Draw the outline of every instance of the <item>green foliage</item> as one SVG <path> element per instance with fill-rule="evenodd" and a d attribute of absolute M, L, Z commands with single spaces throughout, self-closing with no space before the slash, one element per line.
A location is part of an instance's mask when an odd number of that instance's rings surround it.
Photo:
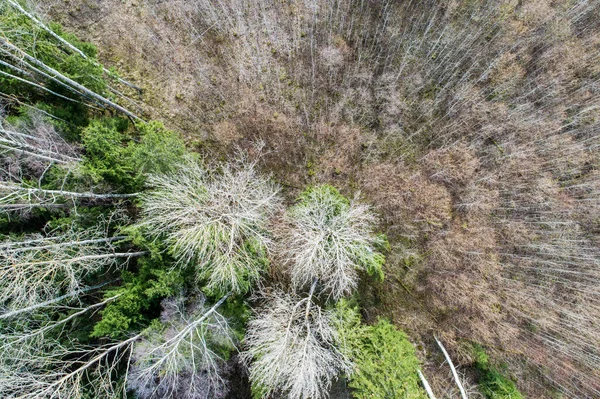
<path fill-rule="evenodd" d="M 53 36 L 15 8 L 3 1 L 0 5 L 0 28 L 5 39 L 20 50 L 44 64 L 102 96 L 111 100 L 113 96 L 109 90 L 102 65 L 96 59 L 97 50 L 93 44 L 78 40 L 76 36 L 65 32 L 59 24 L 50 23 L 48 27 L 57 35 L 86 54 L 87 59 L 69 49 Z M 45 87 L 54 92 L 77 101 L 70 101 L 13 78 L 0 75 L 0 86 L 2 93 L 18 97 L 58 118 L 52 122 L 65 134 L 67 139 L 74 140 L 78 138 L 80 130 L 89 123 L 90 109 L 79 101 L 80 96 L 53 80 L 38 74 L 27 75 L 5 66 L 0 66 L 0 70 Z M 11 57 L 5 56 L 7 62 L 27 70 L 27 68 Z M 19 59 L 24 58 L 15 52 L 15 56 Z"/>
<path fill-rule="evenodd" d="M 64 31 L 62 26 L 55 22 L 51 22 L 47 25 L 54 33 L 58 35 L 83 52 L 89 58 L 96 59 L 97 55 L 97 49 L 95 45 L 89 42 L 79 40 L 75 34 L 69 33 Z"/>
<path fill-rule="evenodd" d="M 243 340 L 245 333 L 245 326 L 251 315 L 251 310 L 249 306 L 241 296 L 232 296 L 220 307 L 220 313 L 228 320 L 234 340 L 239 342 Z M 215 300 L 219 300 L 216 297 Z"/>
<path fill-rule="evenodd" d="M 361 318 L 357 308 L 345 300 L 340 300 L 336 306 L 337 322 L 337 328 L 339 336 L 339 344 L 342 350 L 355 364 L 355 370 L 349 378 L 349 385 L 352 389 L 353 396 L 358 399 L 375 398 L 387 399 L 394 398 L 427 399 L 426 393 L 420 388 L 419 378 L 416 371 L 419 367 L 419 361 L 416 356 L 414 347 L 404 332 L 397 330 L 388 320 L 380 319 L 376 325 L 365 325 L 361 323 Z"/>
<path fill-rule="evenodd" d="M 164 247 L 161 241 L 153 240 L 148 240 L 143 234 L 139 226 L 133 225 L 128 225 L 120 228 L 120 234 L 128 235 L 128 240 L 135 246 L 142 249 L 150 252 L 150 257 L 154 260 L 158 262 L 162 261 L 162 252 L 164 251 Z"/>
<path fill-rule="evenodd" d="M 88 55 L 88 59 L 67 51 L 59 41 L 11 6 L 5 2 L 0 5 L 0 28 L 9 42 L 38 60 L 91 90 L 105 97 L 110 97 L 102 67 L 95 59 L 96 49 L 92 44 L 79 41 L 72 35 L 64 33 L 59 25 L 52 23 L 51 28 L 57 34 L 65 39 Z M 0 88 L 3 93 L 25 99 L 30 103 L 38 103 L 38 107 L 60 119 L 56 121 L 62 131 L 66 133 L 68 138 L 73 139 L 77 137 L 79 129 L 87 124 L 90 110 L 83 104 L 67 100 L 10 77 L 0 75 Z M 33 79 L 16 71 L 4 66 L 0 66 L 0 70 L 46 87 L 50 90 L 69 98 L 77 99 L 77 95 L 56 82 L 45 78 Z M 6 59 L 11 63 L 15 64 L 14 60 Z"/>
<path fill-rule="evenodd" d="M 113 231 L 119 226 L 117 225 L 125 220 L 117 216 L 125 217 L 125 215 L 118 215 L 105 207 L 91 207 L 80 207 L 77 212 L 71 214 L 64 212 L 58 213 L 54 213 L 44 226 L 46 230 L 66 231 L 75 228 L 78 230 L 96 226 L 101 222 L 108 230 Z"/>
<path fill-rule="evenodd" d="M 116 300 L 108 304 L 101 313 L 103 318 L 95 325 L 91 336 L 96 337 L 109 336 L 114 338 L 122 336 L 131 330 L 138 329 L 146 326 L 158 311 L 159 304 L 162 299 L 180 292 L 183 287 L 184 281 L 183 275 L 176 269 L 166 270 L 160 263 L 148 258 L 141 258 L 137 260 L 140 267 L 138 274 L 123 271 L 123 283 L 120 287 L 107 291 L 105 297 L 119 296 Z"/>
<path fill-rule="evenodd" d="M 30 19 L 5 2 L 0 8 L 0 25 L 8 40 L 14 45 L 40 61 L 99 94 L 106 95 L 106 89 L 107 85 L 103 77 L 103 69 L 96 59 L 96 49 L 93 44 L 77 40 L 75 35 L 65 33 L 59 24 L 51 23 L 49 27 L 52 31 L 85 53 L 89 59 L 84 58 L 65 49 L 63 45 L 49 33 L 37 25 Z M 49 89 L 66 94 L 63 88 L 55 83 L 49 81 Z M 25 86 L 27 91 L 31 91 L 31 87 Z M 16 91 L 15 94 L 22 94 L 22 91 Z M 0 85 L 4 86 L 4 82 L 0 81 Z M 17 84 L 18 90 L 21 84 Z"/>
<path fill-rule="evenodd" d="M 523 395 L 518 390 L 514 381 L 504 375 L 499 368 L 490 363 L 489 357 L 482 346 L 474 343 L 473 350 L 475 358 L 475 367 L 478 372 L 478 377 L 477 381 L 479 385 L 480 392 L 488 399 L 523 399 Z"/>
<path fill-rule="evenodd" d="M 100 119 L 94 120 L 83 130 L 81 138 L 86 152 L 86 158 L 84 165 L 85 171 L 97 181 L 103 180 L 121 186 L 137 186 L 138 182 L 132 182 L 131 178 L 133 174 L 133 166 L 131 165 L 127 143 L 129 139 L 125 130 L 127 126 L 126 120 L 117 118 L 111 118 L 109 119 Z"/>
<path fill-rule="evenodd" d="M 141 296 L 141 284 L 125 284 L 120 290 L 111 290 L 107 293 L 109 296 L 120 295 L 116 301 L 107 305 L 102 312 L 102 319 L 95 325 L 91 336 L 96 337 L 109 336 L 115 338 L 119 337 L 131 329 L 140 325 L 146 318 L 141 312 L 148 309 L 149 305 L 145 298 Z"/>
<path fill-rule="evenodd" d="M 165 173 L 173 170 L 175 165 L 181 162 L 186 152 L 185 144 L 177 133 L 167 130 L 161 122 L 156 121 L 152 121 L 147 123 L 138 122 L 137 127 L 140 141 L 131 147 L 131 157 L 134 169 L 139 173 Z"/>
<path fill-rule="evenodd" d="M 344 196 L 334 187 L 327 184 L 307 187 L 299 196 L 297 200 L 299 202 L 289 211 L 292 213 L 299 213 L 305 208 L 312 210 L 312 209 L 317 209 L 311 205 L 315 203 L 322 203 L 328 205 L 328 217 L 331 218 L 338 216 L 349 209 L 350 205 L 350 201 Z"/>
<path fill-rule="evenodd" d="M 366 251 L 358 255 L 359 264 L 364 264 L 366 268 L 367 273 L 378 281 L 382 282 L 385 276 L 383 271 L 383 267 L 385 263 L 386 258 L 382 253 L 378 252 L 371 251 L 367 252 Z M 389 247 L 389 244 L 385 235 L 379 235 L 376 242 L 375 246 L 377 249 L 386 247 Z"/>
<path fill-rule="evenodd" d="M 251 383 L 251 397 L 254 399 L 261 399 L 267 397 L 268 397 L 269 390 L 266 386 L 259 384 L 255 383 Z"/>
<path fill-rule="evenodd" d="M 63 215 L 63 211 L 50 210 L 42 208 L 36 208 L 31 211 L 27 218 L 19 218 L 7 213 L 0 214 L 0 234 L 12 234 L 35 233 L 40 231 L 46 224 L 49 218 L 56 214 Z"/>
<path fill-rule="evenodd" d="M 166 130 L 160 122 L 141 123 L 137 124 L 138 133 L 132 132 L 126 119 L 118 118 L 95 119 L 84 129 L 81 136 L 86 152 L 84 167 L 85 172 L 96 182 L 105 181 L 126 191 L 133 192 L 141 190 L 145 182 L 145 173 L 160 173 L 170 171 L 174 164 L 181 162 L 185 154 L 185 145 L 176 133 Z"/>
<path fill-rule="evenodd" d="M 87 107 L 82 104 L 68 102 L 60 103 L 39 101 L 35 105 L 35 107 L 56 117 L 52 119 L 52 123 L 66 140 L 71 142 L 80 140 L 80 134 L 82 129 L 90 123 L 90 115 Z"/>

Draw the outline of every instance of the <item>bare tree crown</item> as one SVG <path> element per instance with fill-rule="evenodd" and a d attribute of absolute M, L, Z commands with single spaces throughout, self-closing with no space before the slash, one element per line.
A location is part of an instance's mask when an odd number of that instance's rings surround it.
<path fill-rule="evenodd" d="M 286 213 L 283 226 L 280 231 L 282 244 L 279 251 L 287 266 L 293 284 L 297 289 L 306 286 L 317 277 L 324 290 L 336 299 L 350 292 L 356 287 L 358 278 L 357 269 L 380 275 L 384 257 L 376 248 L 385 241 L 373 233 L 377 219 L 367 205 L 359 204 L 356 200 L 350 201 L 343 196 L 333 187 L 325 185 L 310 188 L 302 193 L 297 204 Z"/>
<path fill-rule="evenodd" d="M 268 177 L 260 174 L 256 168 L 256 163 L 242 158 L 237 164 L 221 166 L 220 170 L 207 169 L 192 160 L 180 166 L 179 170 L 170 174 L 150 176 L 149 183 L 153 189 L 142 195 L 143 212 L 140 224 L 153 238 L 165 237 L 172 253 L 181 266 L 190 264 L 196 267 L 198 280 L 206 281 L 208 289 L 221 292 L 233 291 L 238 293 L 247 291 L 251 284 L 257 280 L 267 264 L 266 254 L 271 250 L 272 241 L 268 232 L 268 221 L 280 208 L 279 189 Z"/>
<path fill-rule="evenodd" d="M 291 399 L 318 399 L 327 398 L 330 386 L 340 373 L 351 372 L 351 363 L 336 347 L 337 333 L 334 327 L 332 312 L 322 308 L 313 302 L 312 294 L 305 298 L 300 298 L 294 295 L 276 291 L 267 297 L 265 305 L 255 313 L 255 317 L 249 322 L 245 339 L 248 348 L 244 355 L 245 361 L 250 362 L 250 378 L 256 390 L 263 395 L 278 392 Z"/>
<path fill-rule="evenodd" d="M 216 310 L 229 295 L 225 296 L 212 307 L 207 307 L 203 295 L 197 295 L 190 298 L 180 297 L 171 298 L 163 300 L 162 325 L 151 327 L 134 347 L 133 354 L 133 363 L 128 381 L 129 388 L 135 391 L 141 399 L 172 397 L 196 399 L 203 398 L 219 398 L 225 391 L 225 382 L 219 375 L 225 359 L 214 349 L 220 346 L 233 347 L 232 335 L 227 320 Z"/>

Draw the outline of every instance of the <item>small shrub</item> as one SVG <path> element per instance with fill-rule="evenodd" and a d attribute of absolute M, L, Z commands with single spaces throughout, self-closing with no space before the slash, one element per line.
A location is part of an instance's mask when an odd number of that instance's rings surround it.
<path fill-rule="evenodd" d="M 480 345 L 474 345 L 475 365 L 479 375 L 478 378 L 479 390 L 487 399 L 523 399 L 523 395 L 518 390 L 514 381 L 504 375 L 501 370 L 490 363 L 488 355 Z"/>
<path fill-rule="evenodd" d="M 420 366 L 416 356 L 414 347 L 404 332 L 397 330 L 395 326 L 385 319 L 380 319 L 376 325 L 362 325 L 359 312 L 346 301 L 342 299 L 336 306 L 337 318 L 337 325 L 340 343 L 343 352 L 355 365 L 353 373 L 349 377 L 349 385 L 352 389 L 353 396 L 358 399 L 377 398 L 383 399 L 394 398 L 427 399 L 426 393 L 419 386 L 419 378 L 416 371 Z"/>
<path fill-rule="evenodd" d="M 173 169 L 174 165 L 181 162 L 185 153 L 185 145 L 181 139 L 176 133 L 166 130 L 160 122 L 141 123 L 137 125 L 138 135 L 133 135 L 128 129 L 129 125 L 127 120 L 116 118 L 94 120 L 82 131 L 82 139 L 86 153 L 86 160 L 84 164 L 84 170 L 94 181 L 105 181 L 130 192 L 141 190 L 145 182 L 145 173 L 164 173 Z"/>
<path fill-rule="evenodd" d="M 114 338 L 121 337 L 129 331 L 146 326 L 149 322 L 160 301 L 164 298 L 174 295 L 182 289 L 184 280 L 183 275 L 177 270 L 165 270 L 163 266 L 153 259 L 139 258 L 138 262 L 140 269 L 138 273 L 124 272 L 123 277 L 124 283 L 119 287 L 106 291 L 105 298 L 120 295 L 116 300 L 108 304 L 102 311 L 102 319 L 94 325 L 92 336 L 97 337 L 109 336 Z"/>
<path fill-rule="evenodd" d="M 154 173 L 165 173 L 174 170 L 176 165 L 180 163 L 186 153 L 185 145 L 183 141 L 177 133 L 167 130 L 161 122 L 156 121 L 152 121 L 147 123 L 141 123 L 137 124 L 137 128 L 139 136 L 139 143 L 130 143 L 130 155 L 134 170 L 137 174 Z"/>
<path fill-rule="evenodd" d="M 82 140 L 85 150 L 84 170 L 96 181 L 104 180 L 117 185 L 131 185 L 129 181 L 133 172 L 133 167 L 129 161 L 128 150 L 126 145 L 127 137 L 125 130 L 127 127 L 127 122 L 123 119 L 112 118 L 93 120 L 82 132 Z"/>

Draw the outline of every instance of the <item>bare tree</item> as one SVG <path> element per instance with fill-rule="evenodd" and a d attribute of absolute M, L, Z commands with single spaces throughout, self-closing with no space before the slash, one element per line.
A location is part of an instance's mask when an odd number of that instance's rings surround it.
<path fill-rule="evenodd" d="M 295 295 L 277 291 L 268 295 L 264 306 L 256 311 L 253 318 L 249 321 L 245 338 L 246 350 L 243 354 L 244 360 L 250 364 L 250 379 L 253 385 L 263 395 L 280 393 L 291 399 L 316 399 L 327 398 L 330 386 L 340 373 L 350 373 L 352 368 L 351 363 L 336 347 L 337 332 L 333 326 L 333 313 L 323 309 L 312 301 L 316 283 L 312 285 L 309 296 L 301 299 Z"/>
<path fill-rule="evenodd" d="M 66 294 L 50 299 L 46 301 L 33 304 L 26 307 L 16 309 L 0 314 L 0 320 L 13 318 L 22 314 L 26 314 L 35 312 L 41 309 L 58 307 L 60 303 L 66 303 L 75 298 L 79 298 L 88 293 L 99 289 L 103 287 L 116 282 L 121 279 L 114 279 L 95 285 L 82 288 L 79 290 L 70 292 Z M 95 304 L 82 310 L 83 313 L 99 304 Z M 120 294 L 111 299 L 116 299 Z M 104 305 L 104 302 L 100 303 Z"/>
<path fill-rule="evenodd" d="M 265 258 L 273 245 L 268 232 L 269 219 L 280 209 L 279 189 L 270 179 L 257 171 L 256 164 L 241 157 L 236 164 L 222 165 L 220 169 L 205 169 L 193 160 L 181 165 L 176 172 L 163 175 L 150 175 L 149 180 L 150 190 L 142 195 L 142 218 L 139 224 L 151 236 L 158 239 L 164 236 L 179 264 L 183 266 L 190 264 L 196 266 L 198 279 L 208 281 L 208 288 L 225 292 L 232 290 L 237 293 L 247 290 L 252 282 L 256 281 L 265 267 Z"/>
<path fill-rule="evenodd" d="M 58 164 L 67 168 L 71 165 L 77 164 L 81 159 L 78 148 L 74 145 L 67 143 L 59 134 L 53 124 L 49 122 L 43 112 L 32 107 L 27 113 L 27 122 L 12 125 L 5 119 L 0 121 L 0 140 L 1 158 L 4 164 L 3 179 L 15 181 L 30 173 L 37 178 L 41 178 L 51 165 Z"/>
<path fill-rule="evenodd" d="M 141 120 L 138 116 L 101 93 L 97 93 L 72 79 L 62 72 L 55 69 L 33 56 L 23 49 L 13 44 L 5 33 L 0 38 L 0 51 L 6 60 L 11 62 L 2 61 L 2 65 L 24 77 L 20 77 L 0 71 L 4 75 L 9 77 L 34 86 L 56 95 L 59 94 L 45 88 L 41 83 L 50 81 L 60 86 L 76 97 L 84 99 L 86 104 L 97 105 L 104 108 L 110 108 L 120 112 L 132 119 Z M 62 98 L 71 101 L 78 101 L 73 98 L 57 95 Z"/>
<path fill-rule="evenodd" d="M 69 399 L 79 399 L 91 394 L 95 397 L 110 398 L 124 397 L 127 389 L 133 389 L 140 398 L 221 398 L 226 392 L 225 383 L 220 374 L 224 361 L 217 347 L 230 348 L 234 345 L 227 321 L 217 310 L 231 294 L 227 294 L 211 307 L 206 306 L 204 299 L 201 295 L 190 298 L 172 298 L 164 301 L 161 322 L 154 324 L 144 331 L 121 341 L 93 347 L 79 345 L 76 340 L 64 339 L 69 323 L 86 314 L 92 313 L 121 295 L 116 295 L 94 304 L 82 308 L 64 318 L 42 317 L 27 321 L 21 319 L 18 323 L 0 325 L 0 392 L 11 398 L 28 399 L 38 398 Z"/>
<path fill-rule="evenodd" d="M 168 299 L 163 303 L 162 326 L 154 325 L 142 332 L 122 341 L 96 347 L 85 347 L 71 341 L 69 346 L 61 344 L 48 333 L 65 327 L 67 323 L 116 299 L 118 295 L 84 308 L 62 319 L 46 321 L 38 326 L 25 325 L 14 329 L 3 327 L 0 336 L 3 341 L 0 347 L 0 371 L 3 377 L 0 381 L 0 391 L 8 393 L 10 398 L 81 398 L 90 393 L 102 398 L 121 397 L 127 389 L 133 389 L 140 398 L 163 398 L 170 397 L 196 399 L 203 398 L 219 398 L 227 391 L 224 381 L 220 376 L 223 360 L 215 346 L 233 347 L 232 335 L 225 318 L 216 310 L 229 297 L 228 293 L 210 308 L 205 306 L 203 297 L 197 297 L 188 304 L 184 304 L 185 298 Z M 115 379 L 124 369 L 123 379 Z"/>
<path fill-rule="evenodd" d="M 204 296 L 171 298 L 163 301 L 163 311 L 161 317 L 163 324 L 158 331 L 151 329 L 145 332 L 139 342 L 135 344 L 132 356 L 133 362 L 128 380 L 128 388 L 133 389 L 140 398 L 182 398 L 197 399 L 220 398 L 226 391 L 225 382 L 220 375 L 224 360 L 220 354 L 215 351 L 215 346 L 235 347 L 227 321 L 216 309 L 230 296 L 227 294 L 211 307 L 206 307 Z"/>
<path fill-rule="evenodd" d="M 231 294 L 227 294 L 211 307 L 205 306 L 204 297 L 166 299 L 163 304 L 162 324 L 155 324 L 144 331 L 124 340 L 95 347 L 82 346 L 73 340 L 62 339 L 68 324 L 87 313 L 94 312 L 120 296 L 116 295 L 98 303 L 87 306 L 63 318 L 38 318 L 34 321 L 2 325 L 0 329 L 0 376 L 0 392 L 7 393 L 8 397 L 25 399 L 34 398 L 78 399 L 90 394 L 104 398 L 123 397 L 126 389 L 133 389 L 140 398 L 220 398 L 226 391 L 226 386 L 220 375 L 223 359 L 216 348 L 230 348 L 234 345 L 227 321 L 217 310 Z"/>
<path fill-rule="evenodd" d="M 55 231 L 44 237 L 37 235 L 27 237 L 23 240 L 0 243 L 0 305 L 13 311 L 60 298 L 69 299 L 75 298 L 85 287 L 84 280 L 87 275 L 107 269 L 119 267 L 123 261 L 145 254 L 147 252 L 117 252 L 111 243 L 123 237 L 108 237 L 102 224 L 86 230 L 78 230 L 74 228 L 61 232 Z"/>
<path fill-rule="evenodd" d="M 66 346 L 57 341 L 48 339 L 34 345 L 12 346 L 7 351 L 4 347 L 0 361 L 0 370 L 2 374 L 0 381 L 0 391 L 8 397 L 22 399 L 46 398 L 51 399 L 81 399 L 92 393 L 94 397 L 111 398 L 119 397 L 124 389 L 114 378 L 122 361 L 126 359 L 133 343 L 141 337 L 137 335 L 117 343 L 91 348 L 80 346 Z"/>
<path fill-rule="evenodd" d="M 94 313 L 105 305 L 117 299 L 120 295 L 115 295 L 97 303 L 83 307 L 65 317 L 56 317 L 59 311 L 71 311 L 73 307 L 62 307 L 52 304 L 45 304 L 44 312 L 38 312 L 33 315 L 30 313 L 40 310 L 40 306 L 35 309 L 27 309 L 30 317 L 26 319 L 14 319 L 18 312 L 11 313 L 2 315 L 3 323 L 0 329 L 0 356 L 4 361 L 0 361 L 3 366 L 13 365 L 13 369 L 25 371 L 30 367 L 29 362 L 37 362 L 36 356 L 42 356 L 46 350 L 51 358 L 57 354 L 55 346 L 55 337 L 63 335 L 63 331 L 68 331 L 72 322 L 75 322 L 84 315 L 91 317 Z M 60 359 L 54 358 L 50 363 L 58 363 Z M 88 351 L 90 348 L 83 348 L 83 352 Z M 71 352 L 77 354 L 77 349 Z M 9 372 L 2 375 L 8 376 Z"/>
<path fill-rule="evenodd" d="M 30 211 L 35 208 L 60 208 L 72 206 L 76 206 L 81 200 L 100 201 L 112 201 L 122 199 L 127 199 L 137 197 L 137 193 L 128 194 L 108 193 L 81 192 L 65 190 L 55 190 L 36 187 L 22 181 L 20 183 L 0 181 L 0 212 L 5 213 L 21 213 Z"/>
<path fill-rule="evenodd" d="M 8 3 L 30 19 L 39 27 L 45 31 L 59 42 L 66 48 L 70 51 L 75 53 L 79 55 L 84 59 L 89 60 L 86 54 L 63 38 L 55 33 L 54 31 L 47 26 L 31 12 L 29 12 L 24 8 L 17 2 L 12 0 L 6 0 Z M 139 88 L 124 80 L 118 77 L 119 82 L 136 89 L 141 90 Z M 113 76 L 113 73 L 102 67 L 104 72 L 109 76 Z"/>
<path fill-rule="evenodd" d="M 279 253 L 287 266 L 293 285 L 297 288 L 305 287 L 317 278 L 325 291 L 336 299 L 350 292 L 356 287 L 358 280 L 357 270 L 365 270 L 373 272 L 379 272 L 384 259 L 375 247 L 383 242 L 374 233 L 374 227 L 377 220 L 370 208 L 366 205 L 358 203 L 357 199 L 349 201 L 330 186 L 319 186 L 307 189 L 300 197 L 298 203 L 285 214 L 284 223 L 280 229 L 281 242 Z"/>

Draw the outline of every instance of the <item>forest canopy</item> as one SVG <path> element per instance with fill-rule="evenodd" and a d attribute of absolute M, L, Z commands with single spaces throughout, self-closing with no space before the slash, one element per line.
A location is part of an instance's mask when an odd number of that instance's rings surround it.
<path fill-rule="evenodd" d="M 135 0 L 71 1 L 0 0 L 0 398 L 186 398 L 322 399 L 331 398 L 600 398 L 600 2 L 581 0 L 445 0 L 441 1 L 259 0 Z"/>

